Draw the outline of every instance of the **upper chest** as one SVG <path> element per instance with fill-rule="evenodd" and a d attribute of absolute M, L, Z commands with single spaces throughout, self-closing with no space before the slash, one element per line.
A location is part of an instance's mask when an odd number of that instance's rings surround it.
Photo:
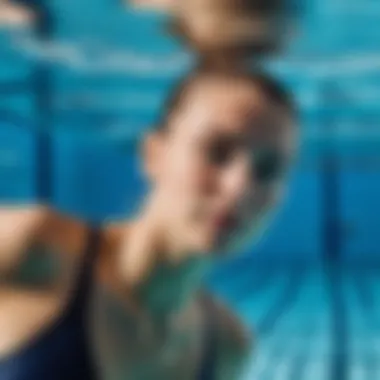
<path fill-rule="evenodd" d="M 145 373 L 147 379 L 154 378 L 149 376 L 155 374 L 155 378 L 159 379 L 158 373 L 165 379 L 175 378 L 194 379 L 202 356 L 203 340 L 203 322 L 202 311 L 197 302 L 192 302 L 178 312 L 170 316 L 165 322 L 154 323 L 148 318 L 138 317 L 129 311 L 127 306 L 103 289 L 98 287 L 92 298 L 92 326 L 93 336 L 96 341 L 94 345 L 97 349 L 97 358 L 103 362 L 103 367 L 106 371 L 111 368 L 118 368 L 122 373 L 131 375 L 138 380 L 145 378 L 142 374 L 139 378 L 138 373 Z"/>

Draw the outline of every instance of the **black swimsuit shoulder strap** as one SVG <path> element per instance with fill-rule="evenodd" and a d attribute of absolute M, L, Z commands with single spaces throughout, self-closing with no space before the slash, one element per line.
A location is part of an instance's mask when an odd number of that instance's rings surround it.
<path fill-rule="evenodd" d="M 217 318 L 212 307 L 210 307 L 210 300 L 208 300 L 206 296 L 201 297 L 201 302 L 203 321 L 203 340 L 202 351 L 199 375 L 198 380 L 216 380 L 217 360 L 217 353 L 218 339 L 217 322 L 215 318 Z"/>
<path fill-rule="evenodd" d="M 87 240 L 83 257 L 78 273 L 76 284 L 74 287 L 73 296 L 69 308 L 70 312 L 74 309 L 82 309 L 85 307 L 93 280 L 95 266 L 98 253 L 99 253 L 102 236 L 102 230 L 100 226 L 90 226 L 88 229 Z"/>

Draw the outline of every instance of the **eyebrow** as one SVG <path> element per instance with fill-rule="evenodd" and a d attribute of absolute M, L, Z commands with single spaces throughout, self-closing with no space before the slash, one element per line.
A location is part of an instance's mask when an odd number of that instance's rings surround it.
<path fill-rule="evenodd" d="M 223 142 L 233 143 L 235 145 L 245 145 L 247 141 L 247 137 L 245 133 L 241 132 L 224 131 L 219 130 L 223 127 L 216 125 L 214 125 L 216 131 L 217 129 L 218 133 L 218 134 L 214 136 L 214 139 Z"/>

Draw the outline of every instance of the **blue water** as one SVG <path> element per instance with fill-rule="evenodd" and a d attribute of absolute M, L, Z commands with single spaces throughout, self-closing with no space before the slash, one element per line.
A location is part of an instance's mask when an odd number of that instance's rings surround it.
<path fill-rule="evenodd" d="M 49 126 L 54 144 L 54 200 L 60 207 L 91 219 L 122 217 L 135 211 L 145 191 L 145 185 L 138 173 L 139 160 L 136 153 L 139 137 L 159 120 L 165 95 L 171 89 L 177 78 L 191 67 L 191 58 L 180 46 L 165 35 L 165 17 L 147 13 L 137 13 L 115 1 L 96 0 L 53 0 L 48 3 L 56 17 L 54 41 L 47 45 L 37 44 L 28 28 L 10 33 L 0 31 L 0 126 L 1 130 L 0 199 L 17 200 L 35 200 L 35 137 L 32 130 L 39 127 L 43 116 L 36 108 L 35 73 L 42 63 L 47 65 L 53 90 L 51 98 L 52 112 L 49 116 Z M 290 183 L 288 195 L 265 239 L 253 250 L 261 257 L 315 262 L 323 252 L 323 225 L 326 214 L 324 207 L 323 161 L 327 151 L 333 151 L 340 158 L 339 183 L 339 213 L 337 217 L 342 230 L 342 250 L 347 259 L 375 259 L 378 254 L 376 231 L 380 206 L 377 195 L 380 184 L 379 170 L 380 114 L 378 110 L 380 71 L 377 67 L 380 36 L 378 25 L 380 18 L 380 5 L 373 3 L 361 6 L 355 1 L 313 1 L 303 3 L 296 37 L 281 58 L 268 64 L 291 88 L 300 106 L 301 150 Z"/>
<path fill-rule="evenodd" d="M 304 379 L 309 380 L 339 379 L 368 380 L 377 379 L 380 375 L 378 343 L 379 333 L 379 268 L 347 268 L 329 272 L 317 266 L 307 269 L 293 266 L 277 268 L 260 265 L 251 258 L 230 263 L 228 269 L 220 270 L 211 282 L 212 289 L 237 311 L 251 329 L 256 344 L 246 376 L 247 380 L 265 379 L 282 380 Z"/>
<path fill-rule="evenodd" d="M 273 223 L 259 242 L 252 241 L 243 258 L 228 260 L 219 264 L 210 280 L 210 287 L 239 313 L 254 333 L 258 343 L 246 380 L 347 380 L 374 380 L 379 378 L 378 357 L 379 318 L 378 233 L 380 222 L 380 48 L 380 3 L 375 1 L 339 0 L 311 0 L 302 3 L 302 14 L 295 39 L 280 58 L 268 63 L 268 67 L 291 88 L 300 107 L 301 148 L 291 175 L 285 201 L 274 217 Z M 52 163 L 53 202 L 61 209 L 90 220 L 115 219 L 132 215 L 142 202 L 146 189 L 139 167 L 139 142 L 141 135 L 158 121 L 165 96 L 178 78 L 191 68 L 192 57 L 164 34 L 165 17 L 152 14 L 137 14 L 122 7 L 119 1 L 99 0 L 48 0 L 56 19 L 54 43 L 42 46 L 36 43 L 28 29 L 10 33 L 0 30 L 0 200 L 6 202 L 34 202 L 37 198 L 37 130 L 47 118 L 53 148 Z M 322 258 L 326 252 L 326 216 L 332 212 L 338 227 L 338 246 L 344 262 L 355 267 L 335 268 L 322 267 Z M 36 108 L 36 72 L 42 64 L 47 67 L 53 89 L 51 114 L 47 115 Z M 326 189 L 326 156 L 331 153 L 339 160 L 334 189 Z M 338 198 L 335 212 L 326 203 L 326 194 L 335 190 Z"/>

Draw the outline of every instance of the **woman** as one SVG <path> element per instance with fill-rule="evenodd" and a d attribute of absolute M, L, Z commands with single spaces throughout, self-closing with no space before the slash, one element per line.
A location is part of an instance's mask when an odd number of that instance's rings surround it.
<path fill-rule="evenodd" d="M 201 292 L 202 279 L 212 263 L 224 252 L 228 252 L 246 237 L 251 238 L 267 211 L 273 207 L 280 193 L 283 178 L 292 154 L 295 134 L 292 104 L 281 86 L 263 74 L 203 69 L 194 73 L 181 84 L 168 104 L 165 121 L 145 139 L 143 153 L 144 170 L 152 186 L 145 205 L 134 221 L 93 228 L 45 207 L 4 208 L 0 215 L 0 266 L 2 273 L 2 287 L 0 293 L 0 378 L 9 380 L 40 379 L 93 379 L 95 371 L 103 379 L 192 379 L 225 380 L 238 379 L 250 349 L 249 339 L 237 318 L 210 296 Z M 34 276 L 19 277 L 25 264 L 40 266 Z M 38 251 L 28 249 L 33 245 L 41 247 Z"/>

